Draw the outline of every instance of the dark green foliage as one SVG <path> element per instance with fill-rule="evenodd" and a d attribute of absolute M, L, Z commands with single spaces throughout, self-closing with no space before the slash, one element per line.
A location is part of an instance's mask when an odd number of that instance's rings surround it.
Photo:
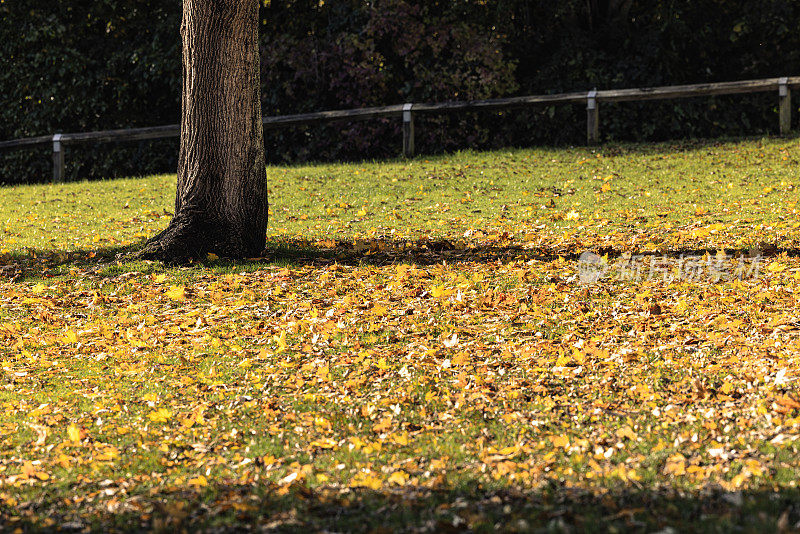
<path fill-rule="evenodd" d="M 122 2 L 108 0 L 95 2 L 16 0 L 0 2 L 0 57 L 4 58 L 0 76 L 0 91 L 4 103 L 0 110 L 0 140 L 64 132 L 75 132 L 176 123 L 179 117 L 180 50 L 179 45 L 179 3 L 142 1 Z M 67 178 L 94 178 L 143 173 L 175 168 L 177 139 L 120 145 L 90 144 L 67 148 Z M 11 183 L 41 181 L 50 177 L 51 148 L 47 146 L 23 151 L 0 153 L 0 182 Z"/>
<path fill-rule="evenodd" d="M 539 1 L 523 0 L 450 1 L 440 2 L 327 0 L 273 0 L 262 8 L 261 49 L 263 114 L 267 115 L 401 103 L 491 98 L 511 95 L 732 80 L 800 74 L 800 3 L 789 0 L 700 0 L 696 1 L 592 0 Z M 179 117 L 180 57 L 180 2 L 118 1 L 42 3 L 36 0 L 0 1 L 0 54 L 6 67 L 0 70 L 0 140 L 35 135 L 176 123 Z M 776 94 L 601 106 L 601 134 L 605 139 L 654 140 L 682 137 L 773 133 L 777 129 Z M 428 154 L 462 147 L 582 143 L 585 135 L 584 107 L 564 105 L 509 112 L 420 117 L 417 126 L 417 149 Z M 274 162 L 396 156 L 401 146 L 399 120 L 381 120 L 266 132 L 267 159 Z M 67 148 L 67 178 L 94 178 L 174 170 L 178 143 L 174 139 L 139 143 L 89 144 Z M 0 153 L 0 183 L 41 181 L 50 175 L 50 148 Z"/>

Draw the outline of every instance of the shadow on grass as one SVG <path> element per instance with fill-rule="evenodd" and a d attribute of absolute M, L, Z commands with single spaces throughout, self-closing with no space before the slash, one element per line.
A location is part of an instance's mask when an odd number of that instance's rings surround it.
<path fill-rule="evenodd" d="M 399 239 L 331 240 L 286 239 L 269 242 L 263 257 L 240 260 L 217 259 L 183 267 L 202 266 L 217 272 L 257 270 L 266 265 L 301 266 L 306 265 L 323 266 L 335 263 L 354 266 L 364 264 L 380 266 L 401 263 L 407 263 L 422 266 L 444 263 L 501 263 L 532 260 L 548 262 L 561 258 L 568 261 L 577 261 L 585 250 L 577 242 L 558 247 L 532 246 L 501 236 L 493 240 L 431 239 L 403 240 Z M 147 273 L 164 270 L 163 264 L 138 260 L 132 255 L 143 246 L 143 242 L 125 246 L 69 251 L 47 250 L 28 250 L 26 254 L 0 256 L 0 277 L 18 281 L 68 275 L 75 268 L 84 276 L 114 277 L 130 272 Z M 614 259 L 626 254 L 639 255 L 644 258 L 655 256 L 675 258 L 691 256 L 716 255 L 718 249 L 673 249 L 654 252 L 633 252 L 611 247 L 587 249 Z M 762 250 L 744 249 L 727 249 L 725 253 L 732 257 L 775 256 L 783 253 L 793 257 L 800 257 L 800 249 L 768 246 Z"/>
<path fill-rule="evenodd" d="M 95 488 L 82 487 L 79 493 L 93 496 L 75 501 L 73 488 L 43 489 L 30 501 L 0 506 L 0 529 L 28 531 L 119 532 L 161 531 L 186 532 L 497 532 L 796 532 L 800 524 L 800 495 L 797 490 L 734 492 L 715 490 L 688 491 L 645 489 L 628 485 L 601 493 L 564 487 L 555 482 L 535 490 L 484 489 L 478 480 L 465 482 L 460 488 L 435 488 L 407 487 L 381 491 L 363 489 L 309 488 L 297 485 L 284 489 L 272 483 L 213 485 L 197 490 L 147 491 L 120 480 L 113 484 L 110 480 Z"/>
<path fill-rule="evenodd" d="M 17 281 L 69 274 L 71 269 L 95 272 L 107 269 L 115 265 L 120 264 L 120 273 L 125 270 L 122 265 L 123 259 L 140 248 L 145 241 L 134 245 L 65 251 L 57 250 L 27 249 L 26 253 L 19 253 L 0 255 L 0 280 L 5 278 Z"/>

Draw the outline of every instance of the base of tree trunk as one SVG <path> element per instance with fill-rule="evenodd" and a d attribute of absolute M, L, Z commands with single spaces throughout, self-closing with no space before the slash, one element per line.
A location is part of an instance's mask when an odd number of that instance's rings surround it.
<path fill-rule="evenodd" d="M 244 229 L 237 229 L 225 224 L 210 224 L 178 213 L 172 220 L 166 229 L 148 240 L 140 251 L 136 255 L 137 259 L 155 260 L 174 265 L 183 265 L 206 259 L 210 252 L 221 257 L 234 258 L 259 257 L 263 251 L 263 245 L 251 243 L 249 245 L 239 237 Z"/>
<path fill-rule="evenodd" d="M 222 257 L 239 258 L 257 257 L 264 251 L 268 218 L 268 194 L 264 149 L 259 76 L 258 20 L 260 1 L 235 1 L 183 0 L 182 57 L 181 131 L 174 216 L 166 229 L 149 240 L 137 256 L 172 264 L 183 264 L 205 259 L 210 252 Z"/>

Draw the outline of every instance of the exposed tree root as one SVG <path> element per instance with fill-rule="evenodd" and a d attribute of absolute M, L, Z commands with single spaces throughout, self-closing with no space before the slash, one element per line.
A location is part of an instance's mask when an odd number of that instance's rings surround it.
<path fill-rule="evenodd" d="M 148 240 L 143 248 L 134 256 L 139 259 L 155 260 L 172 265 L 186 265 L 206 258 L 210 252 L 222 257 L 234 258 L 255 257 L 261 253 L 261 247 L 257 250 L 251 250 L 244 246 L 244 241 L 240 238 L 243 229 L 217 223 L 213 224 L 199 218 L 176 214 L 166 229 Z"/>

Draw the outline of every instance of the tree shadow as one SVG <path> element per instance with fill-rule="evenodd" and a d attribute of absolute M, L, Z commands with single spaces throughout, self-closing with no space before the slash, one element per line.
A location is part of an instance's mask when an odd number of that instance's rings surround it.
<path fill-rule="evenodd" d="M 495 532 L 796 532 L 800 526 L 800 495 L 796 489 L 777 491 L 766 489 L 734 493 L 718 489 L 684 490 L 668 487 L 649 488 L 637 483 L 620 483 L 611 489 L 589 491 L 552 481 L 536 489 L 490 489 L 478 480 L 464 480 L 457 488 L 440 485 L 435 488 L 408 486 L 379 490 L 335 487 L 279 486 L 271 482 L 225 483 L 194 489 L 145 489 L 122 480 L 83 484 L 79 493 L 93 498 L 73 499 L 75 488 L 43 487 L 32 499 L 12 505 L 0 505 L 0 528 L 23 531 L 122 532 L 160 531 L 189 532 Z"/>
<path fill-rule="evenodd" d="M 82 249 L 67 251 L 55 249 L 53 250 L 28 248 L 25 253 L 19 253 L 0 255 L 0 280 L 7 279 L 14 281 L 21 281 L 33 278 L 45 278 L 65 274 L 71 269 L 77 269 L 85 274 L 105 270 L 117 264 L 121 264 L 132 253 L 141 248 L 143 242 L 125 246 L 103 247 L 91 249 Z"/>
<path fill-rule="evenodd" d="M 628 255 L 646 259 L 654 257 L 672 258 L 714 256 L 718 253 L 718 248 L 676 248 L 649 252 L 632 251 L 610 246 L 583 248 L 577 242 L 559 246 L 536 246 L 516 241 L 505 234 L 489 240 L 426 238 L 411 240 L 388 238 L 345 240 L 312 240 L 299 238 L 271 241 L 261 257 L 238 260 L 219 258 L 197 262 L 183 267 L 201 266 L 223 271 L 233 268 L 255 271 L 268 264 L 322 267 L 336 263 L 351 266 L 366 264 L 376 266 L 404 263 L 426 266 L 437 264 L 476 263 L 490 264 L 532 260 L 546 262 L 562 259 L 569 261 L 579 261 L 584 252 L 590 252 L 613 259 Z M 137 260 L 135 253 L 144 245 L 143 241 L 131 245 L 69 251 L 29 249 L 26 254 L 0 256 L 0 278 L 15 281 L 68 275 L 71 269 L 78 269 L 82 276 L 113 277 L 129 272 L 154 272 L 163 270 L 164 266 L 157 262 Z M 758 249 L 727 249 L 723 251 L 730 257 L 768 257 L 784 254 L 791 257 L 800 257 L 800 249 L 768 245 Z"/>

